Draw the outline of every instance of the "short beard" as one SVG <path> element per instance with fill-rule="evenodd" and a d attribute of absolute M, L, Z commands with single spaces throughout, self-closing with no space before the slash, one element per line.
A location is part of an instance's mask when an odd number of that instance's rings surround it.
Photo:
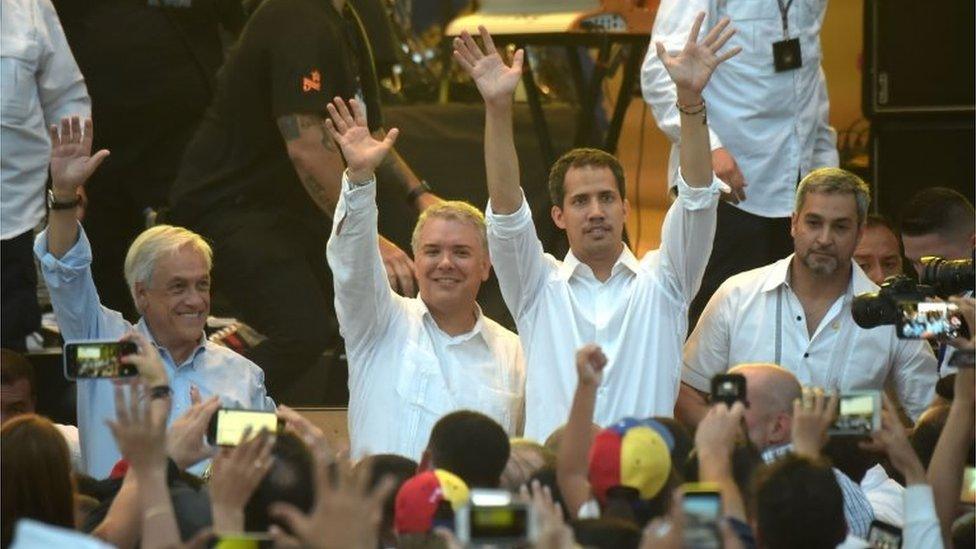
<path fill-rule="evenodd" d="M 839 263 L 837 259 L 831 256 L 829 261 L 823 262 L 814 261 L 812 258 L 813 252 L 808 252 L 803 258 L 803 263 L 810 271 L 819 276 L 829 276 L 835 273 L 839 267 Z M 829 257 L 821 255 L 821 257 Z"/>

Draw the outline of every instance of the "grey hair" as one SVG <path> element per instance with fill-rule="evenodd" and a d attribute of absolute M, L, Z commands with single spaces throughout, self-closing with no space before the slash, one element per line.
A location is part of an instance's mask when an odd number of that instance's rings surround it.
<path fill-rule="evenodd" d="M 817 169 L 811 172 L 798 184 L 795 200 L 795 212 L 799 213 L 802 209 L 807 193 L 824 193 L 828 194 L 845 193 L 853 195 L 856 200 L 859 224 L 863 224 L 866 219 L 871 198 L 869 186 L 857 175 L 839 168 L 826 167 Z"/>
<path fill-rule="evenodd" d="M 124 275 L 134 300 L 136 296 L 136 284 L 149 284 L 157 262 L 163 256 L 173 254 L 185 246 L 189 246 L 201 253 L 205 258 L 208 270 L 212 267 L 212 249 L 203 237 L 185 228 L 168 225 L 157 225 L 146 230 L 137 237 L 129 248 L 124 263 Z"/>
<path fill-rule="evenodd" d="M 488 251 L 487 229 L 484 214 L 474 206 L 464 201 L 444 201 L 429 207 L 420 214 L 412 235 L 411 246 L 415 254 L 418 250 L 420 234 L 424 225 L 432 218 L 457 221 L 468 224 L 477 230 L 481 242 L 487 254 Z"/>

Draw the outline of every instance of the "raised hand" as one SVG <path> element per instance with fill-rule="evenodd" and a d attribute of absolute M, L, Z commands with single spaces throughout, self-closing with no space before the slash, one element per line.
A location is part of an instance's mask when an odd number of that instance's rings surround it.
<path fill-rule="evenodd" d="M 206 442 L 205 437 L 212 416 L 220 406 L 219 396 L 213 396 L 205 401 L 201 400 L 197 389 L 194 386 L 191 390 L 191 407 L 170 425 L 167 438 L 167 453 L 180 469 L 186 469 L 213 455 L 214 449 Z"/>
<path fill-rule="evenodd" d="M 136 345 L 137 353 L 121 356 L 120 362 L 133 365 L 137 368 L 140 377 L 148 387 L 153 387 L 168 384 L 168 374 L 159 353 L 153 344 L 144 336 L 135 330 L 131 330 L 122 337 L 122 341 L 130 341 Z"/>
<path fill-rule="evenodd" d="M 576 366 L 580 384 L 593 385 L 595 386 L 600 384 L 602 380 L 602 373 L 607 364 L 607 359 L 598 345 L 594 344 L 588 344 L 577 351 L 576 358 Z"/>
<path fill-rule="evenodd" d="M 484 51 L 467 31 L 463 31 L 460 37 L 455 38 L 453 44 L 454 49 L 453 56 L 474 81 L 486 104 L 510 101 L 521 77 L 524 57 L 524 52 L 521 48 L 514 53 L 511 66 L 505 64 L 501 56 L 497 51 L 490 35 L 483 25 L 478 28 L 484 44 Z"/>
<path fill-rule="evenodd" d="M 168 417 L 170 403 L 168 398 L 150 399 L 143 382 L 135 382 L 115 385 L 115 398 L 116 420 L 106 420 L 121 453 L 136 475 L 147 475 L 151 473 L 165 471 L 167 459 L 166 454 L 166 422 Z"/>
<path fill-rule="evenodd" d="M 884 404 L 882 412 L 882 421 L 880 430 L 871 434 L 871 440 L 862 442 L 858 445 L 863 449 L 878 452 L 884 452 L 893 466 L 904 476 L 907 484 L 924 484 L 926 480 L 926 472 L 915 451 L 909 442 L 906 431 L 898 417 L 895 406 L 887 395 L 883 393 Z"/>
<path fill-rule="evenodd" d="M 244 508 L 256 489 L 273 465 L 272 449 L 276 438 L 266 430 L 262 430 L 258 435 L 248 440 L 250 429 L 246 428 L 240 444 L 233 448 L 222 448 L 213 463 L 213 471 L 210 483 L 210 495 L 215 530 L 219 532 L 244 532 Z"/>
<path fill-rule="evenodd" d="M 656 42 L 657 53 L 677 88 L 680 102 L 683 93 L 698 96 L 705 87 L 715 69 L 723 62 L 738 54 L 742 48 L 735 47 L 720 55 L 717 53 L 722 47 L 735 33 L 735 29 L 727 29 L 730 20 L 725 16 L 699 43 L 698 36 L 706 14 L 702 11 L 696 18 L 684 48 L 679 54 L 673 56 L 668 53 L 661 42 Z"/>
<path fill-rule="evenodd" d="M 60 133 L 57 125 L 51 125 L 49 131 L 52 147 L 50 165 L 53 191 L 63 197 L 73 198 L 78 188 L 85 183 L 100 164 L 109 154 L 109 150 L 103 149 L 92 155 L 93 127 L 90 117 L 84 120 L 84 132 L 80 116 L 62 118 L 60 124 Z"/>
<path fill-rule="evenodd" d="M 827 430 L 836 418 L 838 401 L 839 397 L 835 390 L 828 398 L 821 387 L 804 387 L 802 391 L 802 399 L 795 399 L 793 406 L 792 439 L 795 454 L 815 458 L 820 456 L 821 450 L 827 441 Z"/>
<path fill-rule="evenodd" d="M 371 178 L 375 170 L 391 150 L 398 135 L 398 129 L 390 129 L 382 140 L 375 139 L 370 132 L 363 107 L 356 99 L 349 100 L 349 108 L 343 99 L 336 97 L 327 107 L 330 118 L 326 120 L 327 129 L 332 137 L 339 145 L 346 160 L 351 182 L 362 182 Z"/>

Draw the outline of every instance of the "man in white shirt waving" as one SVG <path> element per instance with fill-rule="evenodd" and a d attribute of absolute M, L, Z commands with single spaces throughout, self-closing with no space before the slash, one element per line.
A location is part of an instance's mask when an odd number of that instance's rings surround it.
<path fill-rule="evenodd" d="M 454 41 L 454 56 L 475 81 L 486 105 L 485 155 L 490 202 L 487 214 L 489 246 L 504 299 L 516 321 L 527 359 L 525 436 L 542 441 L 566 419 L 576 384 L 574 351 L 590 342 L 600 345 L 609 360 L 597 398 L 593 421 L 604 425 L 625 416 L 671 415 L 677 392 L 681 345 L 687 328 L 687 306 L 696 292 L 711 249 L 720 182 L 713 178 L 702 90 L 718 65 L 738 52 L 737 48 L 717 53 L 732 34 L 722 22 L 699 42 L 700 14 L 683 51 L 674 57 L 657 48 L 677 85 L 679 109 L 682 113 L 682 157 L 678 196 L 664 220 L 661 248 L 638 260 L 622 241 L 622 232 L 629 206 L 625 199 L 623 173 L 618 161 L 605 152 L 589 149 L 572 150 L 556 162 L 550 173 L 553 221 L 566 231 L 571 250 L 563 262 L 543 252 L 519 183 L 518 162 L 513 140 L 512 95 L 521 75 L 523 51 L 516 52 L 511 67 L 505 65 L 484 28 L 480 29 L 486 49 L 482 50 L 467 33 Z"/>
<path fill-rule="evenodd" d="M 463 408 L 478 411 L 496 420 L 511 437 L 521 433 L 524 386 L 523 357 L 518 337 L 482 314 L 476 300 L 481 283 L 488 278 L 490 267 L 484 218 L 476 208 L 464 202 L 444 202 L 427 208 L 418 221 L 412 237 L 415 274 L 419 288 L 419 298 L 400 297 L 391 289 L 378 245 L 375 168 L 389 152 L 398 132 L 393 128 L 381 142 L 370 135 L 361 103 L 351 99 L 352 113 L 338 97 L 328 109 L 332 119 L 326 124 L 348 163 L 326 253 L 334 281 L 337 315 L 346 346 L 350 375 L 349 429 L 353 456 L 393 452 L 419 461 L 435 422 L 446 414 Z"/>
<path fill-rule="evenodd" d="M 710 378 L 740 363 L 769 362 L 791 370 L 802 384 L 843 391 L 860 390 L 882 390 L 890 381 L 907 413 L 915 420 L 932 401 L 937 378 L 935 357 L 926 341 L 897 339 L 894 326 L 882 326 L 868 330 L 858 327 L 852 318 L 851 305 L 854 295 L 878 290 L 851 257 L 863 232 L 870 198 L 867 185 L 855 175 L 837 168 L 821 168 L 806 176 L 798 188 L 792 226 L 795 253 L 785 259 L 729 278 L 713 295 L 686 344 L 683 361 L 682 383 L 675 414 L 686 423 L 696 425 L 706 411 L 703 393 L 710 391 Z"/>

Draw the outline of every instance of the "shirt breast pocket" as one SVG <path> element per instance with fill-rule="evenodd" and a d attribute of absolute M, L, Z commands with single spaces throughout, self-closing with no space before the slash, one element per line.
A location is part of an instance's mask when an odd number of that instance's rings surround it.
<path fill-rule="evenodd" d="M 432 414 L 439 417 L 453 410 L 452 401 L 438 369 L 438 362 L 436 356 L 432 351 L 417 343 L 411 341 L 406 347 L 401 363 L 396 372 L 395 390 L 399 399 L 413 410 L 425 415 Z"/>
<path fill-rule="evenodd" d="M 40 45 L 22 38 L 14 37 L 9 37 L 0 41 L 0 65 L 2 72 L 0 83 L 0 110 L 5 125 L 12 124 L 22 124 L 28 119 L 34 102 L 38 100 L 35 76 L 38 66 L 40 54 Z"/>
<path fill-rule="evenodd" d="M 742 52 L 733 59 L 745 60 L 768 59 L 772 63 L 772 42 L 782 39 L 781 19 L 775 1 L 757 0 L 730 0 L 726 5 L 724 15 L 729 17 L 731 27 L 735 29 L 736 33 L 722 49 L 726 51 L 737 46 L 742 47 Z"/>
<path fill-rule="evenodd" d="M 486 386 L 482 385 L 473 389 L 477 402 L 473 403 L 470 408 L 491 418 L 500 424 L 509 436 L 515 436 L 518 425 L 518 415 L 520 411 L 522 395 L 510 392 L 504 389 Z"/>

